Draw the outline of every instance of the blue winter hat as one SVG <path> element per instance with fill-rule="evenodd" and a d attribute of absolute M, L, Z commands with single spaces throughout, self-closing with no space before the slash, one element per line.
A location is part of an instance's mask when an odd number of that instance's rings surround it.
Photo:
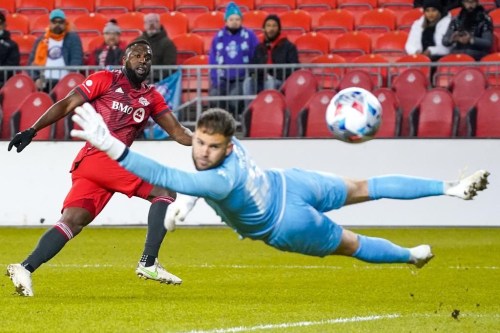
<path fill-rule="evenodd" d="M 59 18 L 65 20 L 66 18 L 65 13 L 60 9 L 55 9 L 51 11 L 49 18 L 51 21 L 57 18 Z"/>
<path fill-rule="evenodd" d="M 242 17 L 242 13 L 237 5 L 233 2 L 229 2 L 226 8 L 224 19 L 226 21 L 230 16 L 235 14 L 240 16 L 241 17 Z"/>

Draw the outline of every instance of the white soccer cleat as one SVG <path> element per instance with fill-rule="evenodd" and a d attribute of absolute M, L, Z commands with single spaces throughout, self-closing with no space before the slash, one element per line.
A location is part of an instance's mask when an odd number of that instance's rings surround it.
<path fill-rule="evenodd" d="M 10 277 L 16 289 L 16 292 L 21 296 L 31 297 L 34 296 L 32 285 L 31 272 L 29 271 L 20 264 L 11 264 L 7 266 L 7 271 L 6 275 Z"/>
<path fill-rule="evenodd" d="M 145 267 L 140 261 L 138 264 L 136 270 L 136 274 L 140 277 L 144 279 L 149 279 L 157 281 L 168 284 L 179 285 L 182 283 L 182 280 L 176 276 L 170 273 L 163 267 L 159 264 L 158 259 L 155 259 L 155 263 L 151 266 Z"/>
<path fill-rule="evenodd" d="M 476 196 L 478 191 L 481 191 L 487 188 L 489 172 L 484 170 L 479 170 L 473 174 L 461 180 L 457 183 L 449 187 L 445 192 L 446 195 L 457 197 L 466 200 L 471 200 L 475 196 Z"/>
<path fill-rule="evenodd" d="M 409 263 L 414 265 L 418 268 L 421 268 L 429 262 L 434 256 L 431 251 L 431 247 L 428 245 L 422 245 L 412 248 L 408 249 L 410 250 L 410 258 Z"/>

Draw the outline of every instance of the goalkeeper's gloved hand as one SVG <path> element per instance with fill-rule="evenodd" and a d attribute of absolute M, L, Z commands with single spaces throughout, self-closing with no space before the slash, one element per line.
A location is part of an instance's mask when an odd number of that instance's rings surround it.
<path fill-rule="evenodd" d="M 80 126 L 82 130 L 73 129 L 70 134 L 73 136 L 87 141 L 98 149 L 108 154 L 112 159 L 117 160 L 122 155 L 126 148 L 126 145 L 111 135 L 108 128 L 101 115 L 96 112 L 90 103 L 84 103 L 83 105 L 76 108 L 75 111 L 75 115 L 72 116 L 72 120 Z"/>
<path fill-rule="evenodd" d="M 194 206 L 198 198 L 178 193 L 176 199 L 173 203 L 168 206 L 165 218 L 164 227 L 169 231 L 174 231 L 175 229 L 176 223 L 183 222 L 188 214 Z"/>
<path fill-rule="evenodd" d="M 33 127 L 28 129 L 21 132 L 18 132 L 10 142 L 8 146 L 8 151 L 10 151 L 14 145 L 17 149 L 18 153 L 22 151 L 26 146 L 30 144 L 32 140 L 36 135 L 36 131 Z"/>

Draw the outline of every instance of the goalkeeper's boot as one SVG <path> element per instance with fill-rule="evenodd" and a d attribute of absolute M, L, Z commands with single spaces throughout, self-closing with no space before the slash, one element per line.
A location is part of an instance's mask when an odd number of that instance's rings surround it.
<path fill-rule="evenodd" d="M 414 265 L 418 268 L 421 268 L 431 260 L 434 256 L 431 251 L 431 247 L 428 245 L 422 245 L 412 248 L 408 249 L 410 250 L 410 259 L 409 263 Z"/>
<path fill-rule="evenodd" d="M 157 281 L 168 284 L 180 285 L 182 282 L 182 280 L 176 276 L 168 272 L 158 261 L 158 259 L 155 259 L 155 263 L 151 266 L 144 266 L 143 263 L 139 262 L 136 269 L 136 274 L 140 277 L 144 279 L 149 279 Z"/>
<path fill-rule="evenodd" d="M 30 297 L 34 296 L 32 285 L 31 272 L 24 267 L 20 264 L 11 264 L 7 266 L 7 271 L 6 275 L 10 277 L 16 289 L 16 291 L 19 295 L 24 296 Z"/>
<path fill-rule="evenodd" d="M 471 200 L 475 196 L 476 196 L 478 191 L 481 191 L 487 188 L 489 172 L 484 170 L 479 170 L 473 174 L 461 180 L 456 183 L 451 185 L 445 192 L 446 195 L 453 196 L 461 198 L 465 200 Z"/>

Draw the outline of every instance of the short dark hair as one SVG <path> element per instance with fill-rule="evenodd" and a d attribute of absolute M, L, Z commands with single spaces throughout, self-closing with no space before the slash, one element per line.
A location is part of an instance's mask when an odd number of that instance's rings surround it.
<path fill-rule="evenodd" d="M 196 124 L 196 128 L 200 129 L 204 129 L 210 134 L 221 134 L 228 138 L 233 136 L 235 132 L 236 128 L 235 121 L 233 117 L 230 113 L 223 109 L 219 108 L 210 108 L 202 113 Z"/>
<path fill-rule="evenodd" d="M 147 40 L 143 39 L 139 39 L 131 42 L 126 46 L 126 50 L 127 50 L 135 45 L 141 44 L 149 46 L 151 49 L 151 45 Z"/>
<path fill-rule="evenodd" d="M 2 11 L 0 11 L 0 24 L 1 24 L 5 23 L 6 19 L 6 18 Z"/>

